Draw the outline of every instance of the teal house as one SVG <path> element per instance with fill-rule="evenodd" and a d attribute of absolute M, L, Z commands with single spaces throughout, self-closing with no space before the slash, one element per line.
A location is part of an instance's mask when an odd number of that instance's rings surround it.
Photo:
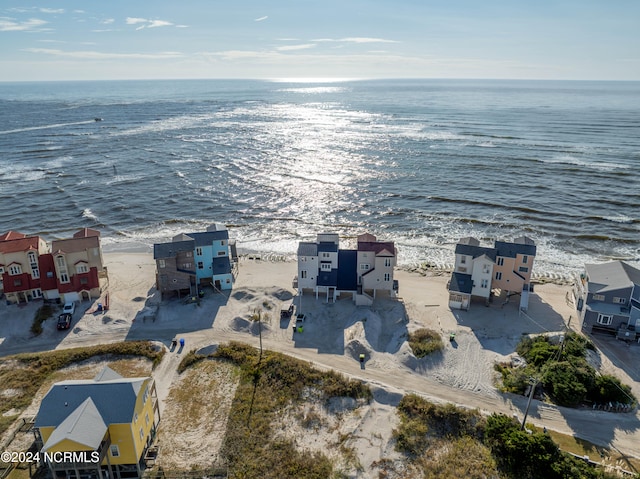
<path fill-rule="evenodd" d="M 219 290 L 225 290 L 232 289 L 233 281 L 233 266 L 235 258 L 230 244 L 229 235 L 226 226 L 218 224 L 214 224 L 209 227 L 206 232 L 190 233 L 186 235 L 195 241 L 194 261 L 197 284 L 210 283 Z"/>
<path fill-rule="evenodd" d="M 238 259 L 235 240 L 230 240 L 226 226 L 218 224 L 213 224 L 205 231 L 177 235 L 168 243 L 154 244 L 154 257 L 157 266 L 156 285 L 163 296 L 167 294 L 176 294 L 180 297 L 184 295 L 195 295 L 204 287 L 213 287 L 216 291 L 231 290 L 237 270 Z"/>

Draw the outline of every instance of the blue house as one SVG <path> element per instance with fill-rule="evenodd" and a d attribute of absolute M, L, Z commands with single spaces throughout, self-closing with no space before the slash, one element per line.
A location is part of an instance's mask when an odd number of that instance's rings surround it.
<path fill-rule="evenodd" d="M 154 256 L 157 268 L 157 288 L 163 293 L 174 292 L 179 294 L 195 294 L 204 286 L 212 286 L 219 291 L 232 289 L 237 267 L 238 258 L 234 239 L 230 240 L 226 225 L 214 224 L 205 231 L 177 235 L 170 243 L 154 244 Z"/>

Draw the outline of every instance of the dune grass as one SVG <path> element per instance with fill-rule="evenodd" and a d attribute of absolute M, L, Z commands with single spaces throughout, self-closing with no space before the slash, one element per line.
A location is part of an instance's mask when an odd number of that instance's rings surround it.
<path fill-rule="evenodd" d="M 422 328 L 408 334 L 408 342 L 414 354 L 418 358 L 422 358 L 431 354 L 444 348 L 444 344 L 439 333 L 433 330 L 425 328 Z"/>

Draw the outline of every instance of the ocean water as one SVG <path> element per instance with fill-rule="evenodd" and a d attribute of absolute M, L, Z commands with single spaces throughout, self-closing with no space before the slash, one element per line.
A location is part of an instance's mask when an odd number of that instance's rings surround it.
<path fill-rule="evenodd" d="M 599 82 L 412 80 L 306 83 L 302 81 L 176 81 L 0 83 L 0 231 L 16 230 L 50 239 L 67 236 L 83 226 L 101 230 L 106 248 L 154 244 L 181 232 L 200 230 L 213 222 L 227 223 L 241 250 L 293 255 L 298 242 L 325 231 L 340 233 L 347 244 L 363 231 L 397 242 L 400 264 L 451 263 L 458 238 L 473 235 L 488 245 L 495 238 L 508 240 L 526 234 L 538 243 L 536 271 L 562 274 L 580 270 L 584 263 L 621 258 L 637 264 L 640 260 L 640 82 Z"/>

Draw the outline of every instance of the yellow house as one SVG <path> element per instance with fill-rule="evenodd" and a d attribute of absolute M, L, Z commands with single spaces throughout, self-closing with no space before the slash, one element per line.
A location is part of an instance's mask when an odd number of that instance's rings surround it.
<path fill-rule="evenodd" d="M 154 441 L 160 417 L 154 379 L 149 377 L 137 378 L 124 378 L 106 366 L 93 380 L 71 380 L 54 383 L 42 401 L 35 422 L 36 440 L 40 445 L 41 459 L 47 462 L 54 478 L 75 479 L 111 479 L 140 478 L 145 467 L 145 453 Z"/>

